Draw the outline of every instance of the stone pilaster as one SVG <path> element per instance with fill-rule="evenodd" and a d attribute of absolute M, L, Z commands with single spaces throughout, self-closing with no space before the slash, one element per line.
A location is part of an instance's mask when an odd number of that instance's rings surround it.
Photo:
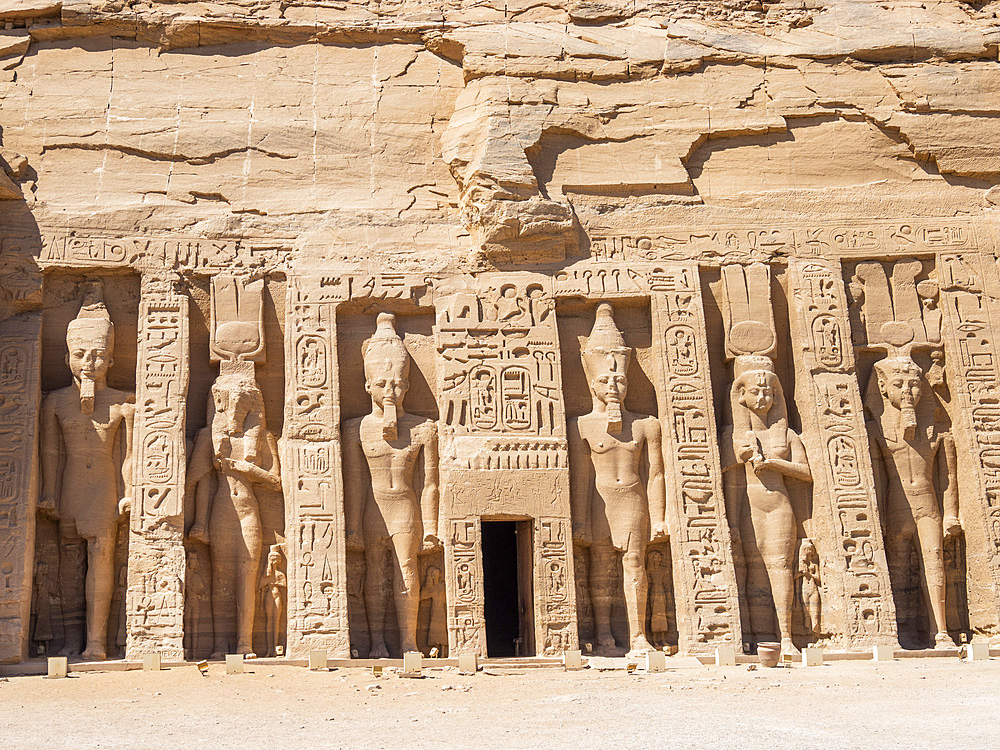
<path fill-rule="evenodd" d="M 134 481 L 130 524 L 126 603 L 127 619 L 126 658 L 135 659 L 146 653 L 158 652 L 166 659 L 183 659 L 184 585 L 186 562 L 183 536 L 186 463 L 186 404 L 189 373 L 188 298 L 176 288 L 177 279 L 147 274 L 142 280 L 139 319 L 134 450 Z"/>
<path fill-rule="evenodd" d="M 732 644 L 739 650 L 742 638 L 738 595 L 729 528 L 725 518 L 725 508 L 702 297 L 697 264 L 673 264 L 653 271 L 649 279 L 659 415 L 662 427 L 665 474 L 667 481 L 667 515 L 671 544 L 680 652 L 711 653 L 720 644 Z"/>

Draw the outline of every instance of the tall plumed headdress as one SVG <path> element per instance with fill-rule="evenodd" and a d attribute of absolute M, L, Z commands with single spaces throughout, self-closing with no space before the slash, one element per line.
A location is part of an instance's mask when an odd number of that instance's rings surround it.
<path fill-rule="evenodd" d="M 362 350 L 366 380 L 370 380 L 378 373 L 390 368 L 401 367 L 401 373 L 404 379 L 408 378 L 409 368 L 409 355 L 403 342 L 395 330 L 395 315 L 388 313 L 380 313 L 377 318 L 375 334 L 363 343 Z M 391 397 L 383 403 L 383 435 L 388 440 L 395 440 L 397 436 L 397 410 L 398 406 Z"/>
<path fill-rule="evenodd" d="M 589 386 L 600 373 L 607 372 L 625 375 L 627 370 L 632 351 L 626 344 L 623 337 L 614 320 L 612 306 L 608 303 L 601 303 L 597 308 L 594 326 L 589 337 L 581 340 L 581 358 Z M 620 432 L 622 428 L 621 404 L 612 403 L 607 405 L 608 427 L 609 434 Z"/>

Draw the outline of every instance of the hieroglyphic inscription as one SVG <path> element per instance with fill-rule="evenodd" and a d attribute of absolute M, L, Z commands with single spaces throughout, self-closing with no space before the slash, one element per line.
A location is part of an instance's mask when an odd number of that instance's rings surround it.
<path fill-rule="evenodd" d="M 33 562 L 33 541 L 28 520 L 34 512 L 33 473 L 39 399 L 38 365 L 41 327 L 41 312 L 28 312 L 0 322 L 0 662 L 18 662 L 27 656 Z"/>
<path fill-rule="evenodd" d="M 301 655 L 312 649 L 325 649 L 344 658 L 349 655 L 347 575 L 339 424 L 339 387 L 336 364 L 336 303 L 340 298 L 336 291 L 325 293 L 316 279 L 292 278 L 288 288 L 288 320 L 286 340 L 286 375 L 287 385 L 282 463 L 285 477 L 288 553 L 288 654 Z"/>
<path fill-rule="evenodd" d="M 183 594 L 185 565 L 183 503 L 185 480 L 185 417 L 189 373 L 188 298 L 174 288 L 175 280 L 165 277 L 143 277 L 139 319 L 139 341 L 135 422 L 135 476 L 131 514 L 126 605 L 128 622 L 127 657 L 134 658 L 146 653 L 160 652 L 167 658 L 183 658 Z"/>
<path fill-rule="evenodd" d="M 446 578 L 449 642 L 449 654 L 474 653 L 484 655 L 486 646 L 481 531 L 478 516 L 461 519 L 451 518 L 445 543 L 445 565 L 450 573 Z"/>
<path fill-rule="evenodd" d="M 663 435 L 665 474 L 668 479 L 667 513 L 675 571 L 675 593 L 679 611 L 692 614 L 678 619 L 680 650 L 691 652 L 709 652 L 722 642 L 741 643 L 741 634 L 738 599 L 728 526 L 726 522 L 714 414 L 705 327 L 698 270 L 695 264 L 679 264 L 653 270 L 651 277 L 651 304 L 658 357 L 657 389 Z"/>
<path fill-rule="evenodd" d="M 986 542 L 983 557 L 990 572 L 989 584 L 980 593 L 987 601 L 989 622 L 973 623 L 986 629 L 995 628 L 1000 611 L 1000 347 L 996 333 L 1000 328 L 1000 310 L 995 295 L 1000 286 L 1000 275 L 993 257 L 944 253 L 938 257 L 941 286 L 941 303 L 944 319 L 946 360 L 953 398 L 956 403 L 953 431 L 961 456 L 972 456 L 977 489 L 970 496 L 979 498 L 978 507 L 971 505 L 962 507 L 963 524 L 979 526 Z"/>
<path fill-rule="evenodd" d="M 862 647 L 877 643 L 895 643 L 896 619 L 875 492 L 865 420 L 852 349 L 845 290 L 838 265 L 830 261 L 792 259 L 790 267 L 794 298 L 791 311 L 792 340 L 799 343 L 796 360 L 799 408 L 805 443 L 813 449 L 814 515 L 821 512 L 821 505 L 828 505 L 829 525 L 838 535 L 838 558 L 836 566 L 843 576 L 845 635 L 851 647 Z"/>

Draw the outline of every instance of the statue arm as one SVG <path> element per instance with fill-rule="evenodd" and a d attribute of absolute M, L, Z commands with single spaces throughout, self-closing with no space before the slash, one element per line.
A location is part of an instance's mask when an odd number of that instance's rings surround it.
<path fill-rule="evenodd" d="M 574 541 L 585 544 L 590 542 L 590 504 L 592 488 L 592 469 L 588 446 L 580 434 L 577 419 L 570 419 L 568 426 L 568 448 L 571 480 L 570 493 L 571 515 Z"/>
<path fill-rule="evenodd" d="M 364 458 L 360 442 L 360 422 L 353 420 L 345 425 L 343 440 L 344 495 L 346 535 L 348 549 L 359 549 L 363 547 L 362 523 L 363 510 L 369 488 L 363 471 Z"/>
<path fill-rule="evenodd" d="M 789 438 L 789 446 L 791 450 L 791 460 L 772 458 L 763 459 L 756 464 L 754 468 L 769 468 L 777 471 L 783 475 L 796 480 L 808 483 L 812 481 L 811 471 L 804 446 L 798 435 L 789 429 L 787 433 Z"/>
<path fill-rule="evenodd" d="M 661 430 L 658 422 L 652 418 L 647 421 L 646 436 L 649 466 L 647 485 L 647 496 L 651 521 L 652 540 L 666 537 L 666 499 Z"/>
<path fill-rule="evenodd" d="M 438 524 L 439 514 L 439 463 L 437 439 L 437 429 L 435 423 L 430 423 L 423 446 L 424 468 L 424 482 L 420 501 L 424 535 L 424 541 L 435 547 L 439 544 Z"/>
<path fill-rule="evenodd" d="M 124 441 L 124 453 L 122 469 L 123 483 L 123 495 L 119 503 L 119 514 L 131 510 L 133 492 L 135 479 L 134 475 L 133 456 L 134 424 L 135 407 L 133 403 L 127 403 L 122 406 L 123 413 Z"/>
<path fill-rule="evenodd" d="M 43 403 L 41 418 L 41 452 L 42 495 L 40 503 L 40 509 L 55 516 L 58 516 L 58 508 L 60 469 L 61 460 L 64 452 L 64 448 L 60 425 L 53 402 L 54 395 L 49 395 Z"/>
<path fill-rule="evenodd" d="M 940 469 L 947 484 L 943 492 L 943 499 L 944 528 L 946 536 L 952 536 L 961 532 L 961 523 L 959 519 L 959 505 L 957 473 L 958 469 L 957 454 L 954 440 L 951 434 L 946 432 L 942 435 L 939 453 Z"/>
<path fill-rule="evenodd" d="M 887 459 L 880 437 L 879 427 L 870 420 L 866 422 L 868 433 L 870 450 L 876 494 L 876 500 L 881 516 L 885 512 L 884 505 L 888 487 L 888 480 L 885 463 Z"/>
<path fill-rule="evenodd" d="M 212 462 L 212 447 L 210 426 L 199 430 L 188 466 L 186 480 L 186 491 L 194 491 L 194 520 L 189 533 L 189 538 L 208 544 L 207 530 L 211 499 L 210 475 L 213 467 Z"/>

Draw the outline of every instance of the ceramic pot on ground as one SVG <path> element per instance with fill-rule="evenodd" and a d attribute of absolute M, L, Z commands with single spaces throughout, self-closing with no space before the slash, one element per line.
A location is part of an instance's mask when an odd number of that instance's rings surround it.
<path fill-rule="evenodd" d="M 761 666 L 768 668 L 776 667 L 780 658 L 781 648 L 780 643 L 774 642 L 762 642 L 757 644 L 757 653 Z"/>

